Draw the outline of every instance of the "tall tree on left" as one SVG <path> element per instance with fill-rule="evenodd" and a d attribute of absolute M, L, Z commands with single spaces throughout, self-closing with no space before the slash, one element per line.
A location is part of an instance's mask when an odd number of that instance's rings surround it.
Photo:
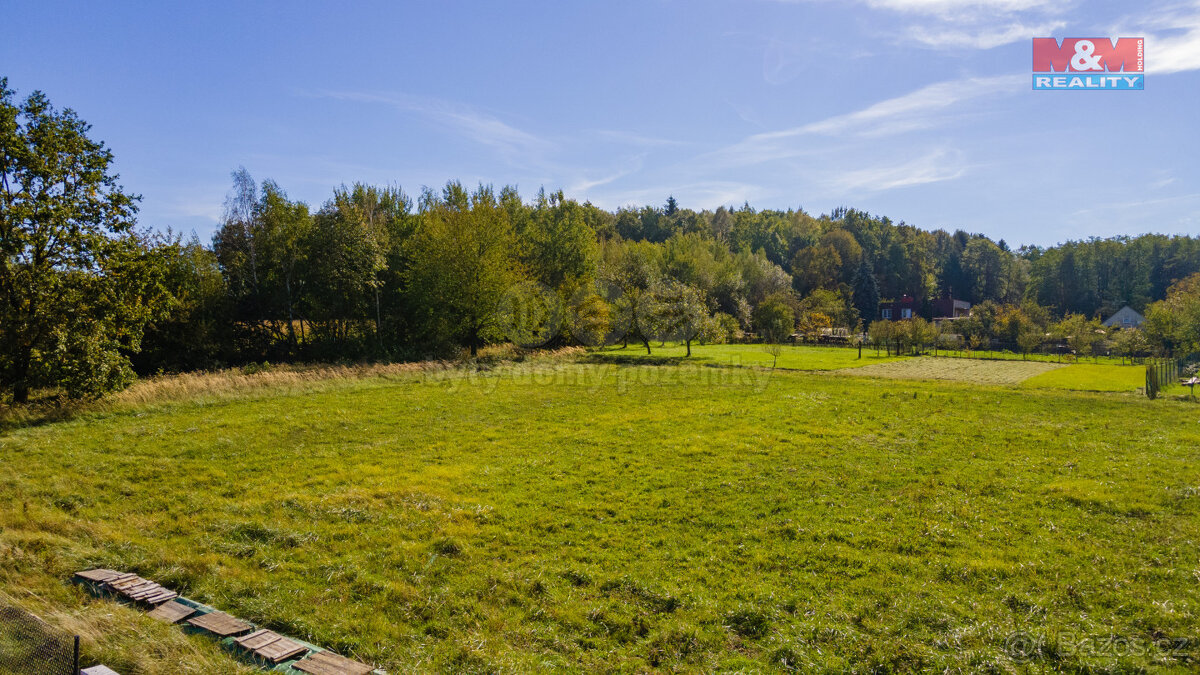
<path fill-rule="evenodd" d="M 170 298 L 162 286 L 162 258 L 133 231 L 137 196 L 126 193 L 109 169 L 114 157 L 104 144 L 88 138 L 89 126 L 70 109 L 56 110 L 42 92 L 35 92 L 18 104 L 6 78 L 0 78 L 0 388 L 11 394 L 14 403 L 25 403 L 35 388 L 57 389 L 71 397 L 93 397 L 127 384 L 133 378 L 127 355 L 139 349 L 144 325 L 166 311 Z"/>

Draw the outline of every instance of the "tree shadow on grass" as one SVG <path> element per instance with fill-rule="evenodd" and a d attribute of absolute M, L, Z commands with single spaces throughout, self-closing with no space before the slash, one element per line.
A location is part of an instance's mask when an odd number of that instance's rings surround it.
<path fill-rule="evenodd" d="M 675 366 L 687 364 L 708 365 L 709 358 L 701 357 L 639 355 L 590 353 L 579 358 L 578 363 L 640 366 Z"/>
<path fill-rule="evenodd" d="M 21 405 L 10 405 L 0 404 L 0 433 L 25 428 L 32 428 L 71 420 L 90 410 L 86 402 L 50 402 Z"/>

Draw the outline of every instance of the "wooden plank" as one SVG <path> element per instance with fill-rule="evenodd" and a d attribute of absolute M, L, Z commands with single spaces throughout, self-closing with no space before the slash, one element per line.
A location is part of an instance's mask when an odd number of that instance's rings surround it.
<path fill-rule="evenodd" d="M 272 643 L 280 638 L 278 634 L 266 629 L 260 629 L 250 634 L 237 639 L 236 643 L 243 647 L 252 650 L 256 650 Z"/>
<path fill-rule="evenodd" d="M 134 575 L 127 578 L 121 578 L 108 582 L 108 585 L 115 590 L 124 594 L 135 591 L 136 589 L 152 582 Z"/>
<path fill-rule="evenodd" d="M 261 629 L 248 635 L 238 638 L 235 642 L 240 646 L 253 650 L 270 643 L 279 637 L 278 635 L 269 630 Z"/>
<path fill-rule="evenodd" d="M 260 630 L 236 640 L 238 645 L 253 652 L 257 656 L 273 663 L 278 663 L 301 654 L 308 649 L 299 643 L 268 630 Z"/>
<path fill-rule="evenodd" d="M 148 613 L 148 616 L 170 623 L 176 623 L 194 614 L 197 610 L 182 603 L 174 600 L 160 605 L 155 609 Z"/>
<path fill-rule="evenodd" d="M 104 583 L 120 575 L 120 573 L 109 569 L 97 568 L 99 569 L 86 570 L 77 572 L 76 576 L 90 581 Z"/>
<path fill-rule="evenodd" d="M 258 655 L 272 663 L 277 664 L 287 660 L 304 654 L 307 650 L 303 645 L 287 638 L 281 637 L 280 639 L 256 651 Z"/>
<path fill-rule="evenodd" d="M 371 667 L 361 663 L 338 655 L 331 652 L 326 651 L 312 653 L 306 658 L 293 664 L 292 668 L 316 675 L 367 675 L 373 671 Z"/>
<path fill-rule="evenodd" d="M 156 605 L 178 597 L 178 593 L 164 589 L 162 589 L 156 594 L 146 598 L 146 602 Z"/>
<path fill-rule="evenodd" d="M 236 635 L 250 631 L 253 627 L 248 623 L 222 612 L 217 611 L 195 617 L 187 620 L 189 624 L 206 630 L 222 637 Z"/>
<path fill-rule="evenodd" d="M 108 581 L 106 585 L 122 596 L 135 601 L 141 601 L 156 604 L 178 597 L 178 594 L 163 587 L 155 582 L 130 574 L 123 574 Z"/>
<path fill-rule="evenodd" d="M 118 590 L 121 594 L 133 599 L 139 599 L 149 594 L 157 592 L 161 588 L 155 582 L 143 581 L 119 587 Z"/>

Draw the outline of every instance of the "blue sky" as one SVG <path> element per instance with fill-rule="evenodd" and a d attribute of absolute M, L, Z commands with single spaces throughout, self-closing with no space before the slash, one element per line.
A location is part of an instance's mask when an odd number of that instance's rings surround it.
<path fill-rule="evenodd" d="M 1200 97 L 1200 0 L 1105 2 L 1022 0 L 732 0 L 594 2 L 118 3 L 9 2 L 0 67 L 20 96 L 41 88 L 56 105 L 73 107 L 114 150 L 124 186 L 143 195 L 141 224 L 210 236 L 217 223 L 233 169 L 244 164 L 257 179 L 272 178 L 296 197 L 317 208 L 339 183 L 397 183 L 410 193 L 451 180 L 517 185 L 528 198 L 542 185 L 605 207 L 662 202 L 671 194 L 692 209 L 749 203 L 758 208 L 802 207 L 815 215 L 846 204 L 926 228 L 961 228 L 1018 243 L 1052 244 L 1065 239 L 1148 232 L 1195 233 L 1200 229 L 1200 141 L 1196 113 Z M 1031 91 L 1031 37 L 1146 36 L 1146 91 Z"/>

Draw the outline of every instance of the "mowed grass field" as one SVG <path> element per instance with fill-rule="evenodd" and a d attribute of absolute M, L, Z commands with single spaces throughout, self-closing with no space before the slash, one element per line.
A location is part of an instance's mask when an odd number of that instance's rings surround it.
<path fill-rule="evenodd" d="M 1200 617 L 1200 411 L 1192 403 L 1136 397 L 752 369 L 561 363 L 347 380 L 152 405 L 6 432 L 0 438 L 0 588 L 54 621 L 84 632 L 84 653 L 125 673 L 236 672 L 241 668 L 210 643 L 105 600 L 93 600 L 64 581 L 76 569 L 101 566 L 132 570 L 234 614 L 384 666 L 389 672 L 674 671 L 849 670 L 860 671 L 1191 670 L 1197 664 Z M 1037 645 L 1031 663 L 1009 649 L 1016 643 Z"/>
<path fill-rule="evenodd" d="M 1134 393 L 1144 385 L 1145 367 L 1140 365 L 1122 365 L 1118 359 L 1102 358 L 1094 362 L 1065 363 L 1053 356 L 1032 355 L 1028 358 L 1005 352 L 974 352 L 979 358 L 966 358 L 967 352 L 942 352 L 936 357 L 892 356 L 874 349 L 863 349 L 860 358 L 858 349 L 801 345 L 786 345 L 781 347 L 776 367 L 780 369 L 814 371 L 843 371 L 848 375 L 886 379 L 916 379 L 957 381 L 983 384 L 1066 390 Z M 751 367 L 770 367 L 774 358 L 761 345 L 749 344 L 705 345 L 693 344 L 691 357 L 685 357 L 686 350 L 683 345 L 671 343 L 661 346 L 652 343 L 652 353 L 648 355 L 641 345 L 595 350 L 584 360 L 592 363 Z"/>
<path fill-rule="evenodd" d="M 651 342 L 652 353 L 648 355 L 642 345 L 632 343 L 625 347 L 612 347 L 600 349 L 591 353 L 590 360 L 599 363 L 668 363 L 675 362 L 719 366 L 771 367 L 775 357 L 767 352 L 763 345 L 751 344 L 692 345 L 692 357 L 685 357 L 686 349 L 682 344 L 668 343 L 663 346 Z M 860 359 L 858 349 L 801 345 L 782 345 L 775 366 L 781 369 L 815 371 L 828 371 L 903 360 L 908 357 L 892 356 L 863 348 Z"/>
<path fill-rule="evenodd" d="M 882 380 L 908 379 L 957 381 L 993 385 L 1018 385 L 1029 379 L 1065 367 L 1059 364 L 1033 361 L 1001 361 L 948 358 L 939 358 L 924 356 L 891 363 L 873 365 L 848 371 L 848 375 L 878 378 Z"/>
<path fill-rule="evenodd" d="M 843 374 L 887 380 L 905 379 L 958 381 L 978 384 L 1016 386 L 1029 389 L 1055 389 L 1073 391 L 1116 392 L 1135 394 L 1145 383 L 1145 366 L 1082 363 L 1078 364 L 1062 364 L 1040 361 L 990 360 L 934 357 L 925 356 L 845 370 Z"/>

